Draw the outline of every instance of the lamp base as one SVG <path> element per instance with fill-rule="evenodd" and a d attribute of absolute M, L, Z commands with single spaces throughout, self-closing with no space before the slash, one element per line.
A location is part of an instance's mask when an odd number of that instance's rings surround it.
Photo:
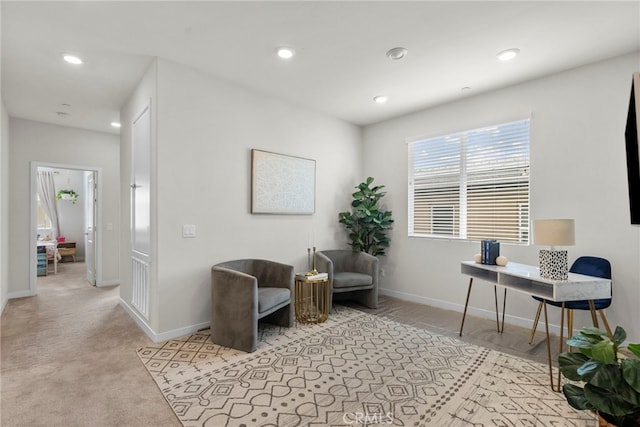
<path fill-rule="evenodd" d="M 548 250 L 542 249 L 539 253 L 540 276 L 545 279 L 558 280 L 568 280 L 568 259 L 566 250 Z"/>

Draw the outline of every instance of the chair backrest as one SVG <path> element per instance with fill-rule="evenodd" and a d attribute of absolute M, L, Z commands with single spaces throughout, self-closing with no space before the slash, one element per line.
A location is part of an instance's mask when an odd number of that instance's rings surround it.
<path fill-rule="evenodd" d="M 330 259 L 333 264 L 334 273 L 335 272 L 354 271 L 355 265 L 359 262 L 362 257 L 368 256 L 368 254 L 358 251 L 355 252 L 350 249 L 337 249 L 335 250 L 322 250 L 320 252 Z"/>
<path fill-rule="evenodd" d="M 611 266 L 609 261 L 603 258 L 588 256 L 582 256 L 575 260 L 570 269 L 570 272 L 580 274 L 596 277 L 611 279 Z"/>

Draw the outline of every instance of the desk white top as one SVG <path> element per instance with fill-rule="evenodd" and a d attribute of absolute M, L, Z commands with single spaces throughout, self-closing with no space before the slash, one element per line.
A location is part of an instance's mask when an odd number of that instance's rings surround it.
<path fill-rule="evenodd" d="M 541 278 L 538 267 L 510 262 L 505 266 L 480 264 L 473 261 L 461 261 L 461 272 L 470 276 L 493 283 L 500 286 L 554 301 L 569 301 L 611 298 L 611 280 L 573 273 L 569 273 L 567 280 L 556 280 Z"/>

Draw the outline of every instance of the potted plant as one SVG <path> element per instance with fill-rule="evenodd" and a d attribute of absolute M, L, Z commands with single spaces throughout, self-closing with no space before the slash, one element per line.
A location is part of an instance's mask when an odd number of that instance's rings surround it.
<path fill-rule="evenodd" d="M 380 255 L 385 255 L 385 249 L 389 247 L 390 240 L 387 234 L 393 225 L 392 212 L 383 210 L 379 205 L 379 201 L 386 193 L 380 191 L 385 186 L 371 186 L 375 178 L 368 177 L 365 182 L 361 183 L 356 187 L 357 191 L 352 194 L 354 200 L 350 203 L 354 212 L 339 212 L 339 222 L 347 228 L 353 250 L 366 252 L 375 256 Z"/>
<path fill-rule="evenodd" d="M 601 426 L 614 425 L 619 427 L 640 426 L 640 344 L 628 344 L 625 348 L 622 344 L 626 338 L 625 330 L 618 326 L 611 338 L 605 331 L 591 327 L 580 330 L 579 334 L 566 341 L 569 346 L 578 348 L 580 352 L 569 352 L 561 353 L 558 359 L 561 372 L 568 380 L 584 382 L 583 386 L 569 383 L 563 386 L 563 392 L 569 404 L 578 410 L 589 410 L 597 412 Z"/>
<path fill-rule="evenodd" d="M 66 200 L 71 201 L 75 204 L 79 196 L 73 189 L 62 189 L 57 192 L 56 197 L 57 200 Z"/>

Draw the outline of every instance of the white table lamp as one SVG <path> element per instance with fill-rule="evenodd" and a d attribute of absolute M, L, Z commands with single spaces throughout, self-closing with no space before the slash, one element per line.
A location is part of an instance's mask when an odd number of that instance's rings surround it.
<path fill-rule="evenodd" d="M 551 250 L 543 249 L 539 252 L 540 274 L 542 278 L 557 280 L 568 280 L 568 259 L 566 250 L 556 250 L 554 246 L 571 246 L 575 244 L 575 228 L 573 219 L 542 219 L 533 221 L 534 244 L 551 246 Z"/>

